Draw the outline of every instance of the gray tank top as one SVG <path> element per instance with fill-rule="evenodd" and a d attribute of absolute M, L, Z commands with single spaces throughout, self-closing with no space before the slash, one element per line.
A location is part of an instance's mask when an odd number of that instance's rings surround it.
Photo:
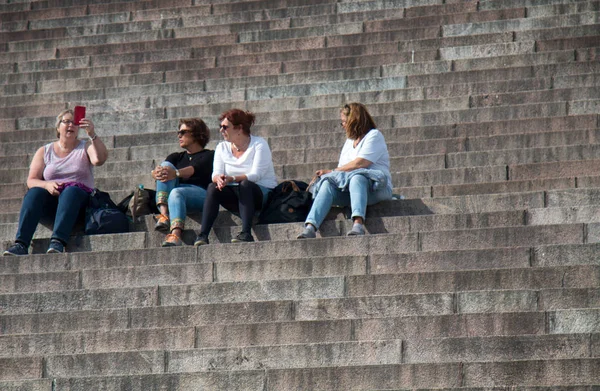
<path fill-rule="evenodd" d="M 60 183 L 77 182 L 82 184 L 90 188 L 94 189 L 94 178 L 91 164 L 85 148 L 86 141 L 81 139 L 79 145 L 64 158 L 60 158 L 54 153 L 53 142 L 44 146 L 44 159 L 45 167 L 43 173 L 44 180 L 55 181 Z"/>

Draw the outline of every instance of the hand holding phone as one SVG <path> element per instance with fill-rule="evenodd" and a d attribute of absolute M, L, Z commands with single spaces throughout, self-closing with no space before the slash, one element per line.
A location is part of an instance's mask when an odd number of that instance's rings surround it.
<path fill-rule="evenodd" d="M 74 125 L 75 125 L 79 126 L 80 124 L 81 119 L 85 118 L 86 112 L 86 107 L 84 106 L 75 106 L 74 109 Z"/>

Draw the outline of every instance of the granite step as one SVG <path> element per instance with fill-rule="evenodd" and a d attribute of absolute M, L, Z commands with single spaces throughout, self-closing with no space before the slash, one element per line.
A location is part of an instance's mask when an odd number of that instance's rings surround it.
<path fill-rule="evenodd" d="M 195 389 L 211 386 L 224 389 L 265 390 L 264 384 L 268 384 L 267 390 L 294 390 L 307 389 L 347 390 L 351 387 L 363 390 L 403 388 L 434 388 L 443 387 L 455 389 L 460 386 L 471 387 L 518 386 L 530 386 L 539 385 L 538 373 L 548 371 L 554 374 L 553 380 L 546 381 L 544 386 L 563 385 L 592 385 L 598 382 L 597 374 L 598 360 L 593 358 L 587 359 L 544 360 L 468 363 L 463 366 L 456 364 L 416 364 L 380 365 L 345 367 L 329 367 L 305 369 L 284 369 L 225 372 L 221 371 L 192 373 L 179 375 L 148 375 L 129 377 L 112 377 L 102 378 L 105 389 L 109 391 L 122 389 L 125 383 L 133 391 L 146 389 L 148 383 L 160 387 L 166 387 L 174 382 Z M 87 389 L 97 382 L 98 378 L 89 378 L 57 379 L 56 385 L 64 389 Z M 579 382 L 572 376 L 573 370 L 581 374 Z M 456 375 L 458 371 L 464 374 L 464 380 L 460 382 Z M 522 382 L 515 382 L 514 378 L 522 378 Z"/>
<path fill-rule="evenodd" d="M 395 340 L 406 339 L 413 343 L 447 343 L 469 337 L 478 337 L 487 342 L 505 338 L 510 335 L 530 336 L 543 334 L 546 321 L 543 311 L 514 313 L 450 315 L 356 320 L 255 323 L 236 325 L 224 325 L 216 329 L 209 330 L 209 326 L 154 329 L 143 329 L 85 332 L 49 333 L 22 335 L 7 335 L 0 337 L 3 357 L 38 355 L 59 355 L 144 350 L 171 350 L 219 348 L 232 348 L 254 346 L 328 343 L 356 341 L 383 340 Z M 548 314 L 558 326 L 575 314 L 592 318 L 599 316 L 597 309 L 583 310 L 553 311 Z M 178 352 L 175 354 L 205 354 L 206 350 L 193 352 Z M 587 323 L 590 332 L 598 331 L 597 325 Z M 538 341 L 548 339 L 552 336 L 537 336 Z M 444 322 L 452 326 L 447 328 L 441 327 Z M 555 328 L 549 333 L 556 334 Z"/>
<path fill-rule="evenodd" d="M 557 27 L 573 26 L 597 23 L 598 12 L 591 11 L 582 13 L 534 18 L 525 17 L 516 19 L 496 20 L 480 22 L 446 25 L 442 26 L 442 36 L 450 36 L 476 34 L 497 32 L 504 31 L 523 31 Z"/>

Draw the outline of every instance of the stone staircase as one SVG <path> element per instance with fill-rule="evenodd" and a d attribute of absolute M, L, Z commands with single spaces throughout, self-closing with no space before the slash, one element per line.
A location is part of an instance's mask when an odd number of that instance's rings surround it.
<path fill-rule="evenodd" d="M 239 219 L 222 210 L 208 246 L 190 247 L 200 222 L 198 215 L 187 218 L 183 247 L 163 249 L 151 217 L 139 218 L 129 234 L 85 236 L 76 230 L 65 254 L 45 255 L 51 229 L 39 226 L 29 257 L 0 257 L 0 391 L 151 390 L 441 390 L 597 391 L 600 381 L 600 1 L 582 0 L 317 0 L 87 0 L 0 0 L 0 239 L 6 245 L 14 239 L 29 163 L 35 150 L 54 137 L 54 116 L 64 108 L 84 104 L 110 151 L 109 162 L 95 170 L 97 186 L 119 200 L 139 184 L 154 188 L 148 171 L 178 147 L 174 134 L 180 117 L 201 116 L 212 130 L 212 149 L 218 141 L 218 114 L 235 106 L 258 114 L 253 132 L 269 140 L 278 178 L 309 180 L 316 168 L 334 167 L 344 138 L 338 119 L 339 107 L 350 100 L 366 103 L 390 148 L 394 192 L 405 197 L 368 208 L 367 237 L 344 238 L 350 223 L 334 208 L 315 240 L 295 241 L 302 224 L 255 225 L 256 243 L 227 244 L 239 230 Z"/>

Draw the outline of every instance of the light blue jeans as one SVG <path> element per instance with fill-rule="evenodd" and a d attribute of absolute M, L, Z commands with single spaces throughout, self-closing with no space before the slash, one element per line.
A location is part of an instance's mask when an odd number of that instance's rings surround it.
<path fill-rule="evenodd" d="M 330 182 L 326 180 L 322 183 L 305 222 L 313 225 L 318 229 L 331 209 L 332 205 L 341 206 L 351 206 L 352 218 L 359 217 L 365 218 L 367 205 L 372 205 L 384 200 L 392 199 L 392 192 L 387 186 L 374 192 L 369 190 L 370 180 L 362 175 L 355 175 L 350 180 L 348 191 L 342 191 Z"/>
<path fill-rule="evenodd" d="M 166 182 L 156 181 L 156 199 L 157 205 L 167 203 L 170 221 L 170 231 L 176 228 L 184 229 L 185 217 L 188 212 L 202 212 L 203 207 L 206 196 L 206 190 L 199 186 L 188 184 L 179 184 L 178 178 Z M 168 162 L 163 162 L 160 166 L 166 166 L 175 169 L 172 163 Z"/>

